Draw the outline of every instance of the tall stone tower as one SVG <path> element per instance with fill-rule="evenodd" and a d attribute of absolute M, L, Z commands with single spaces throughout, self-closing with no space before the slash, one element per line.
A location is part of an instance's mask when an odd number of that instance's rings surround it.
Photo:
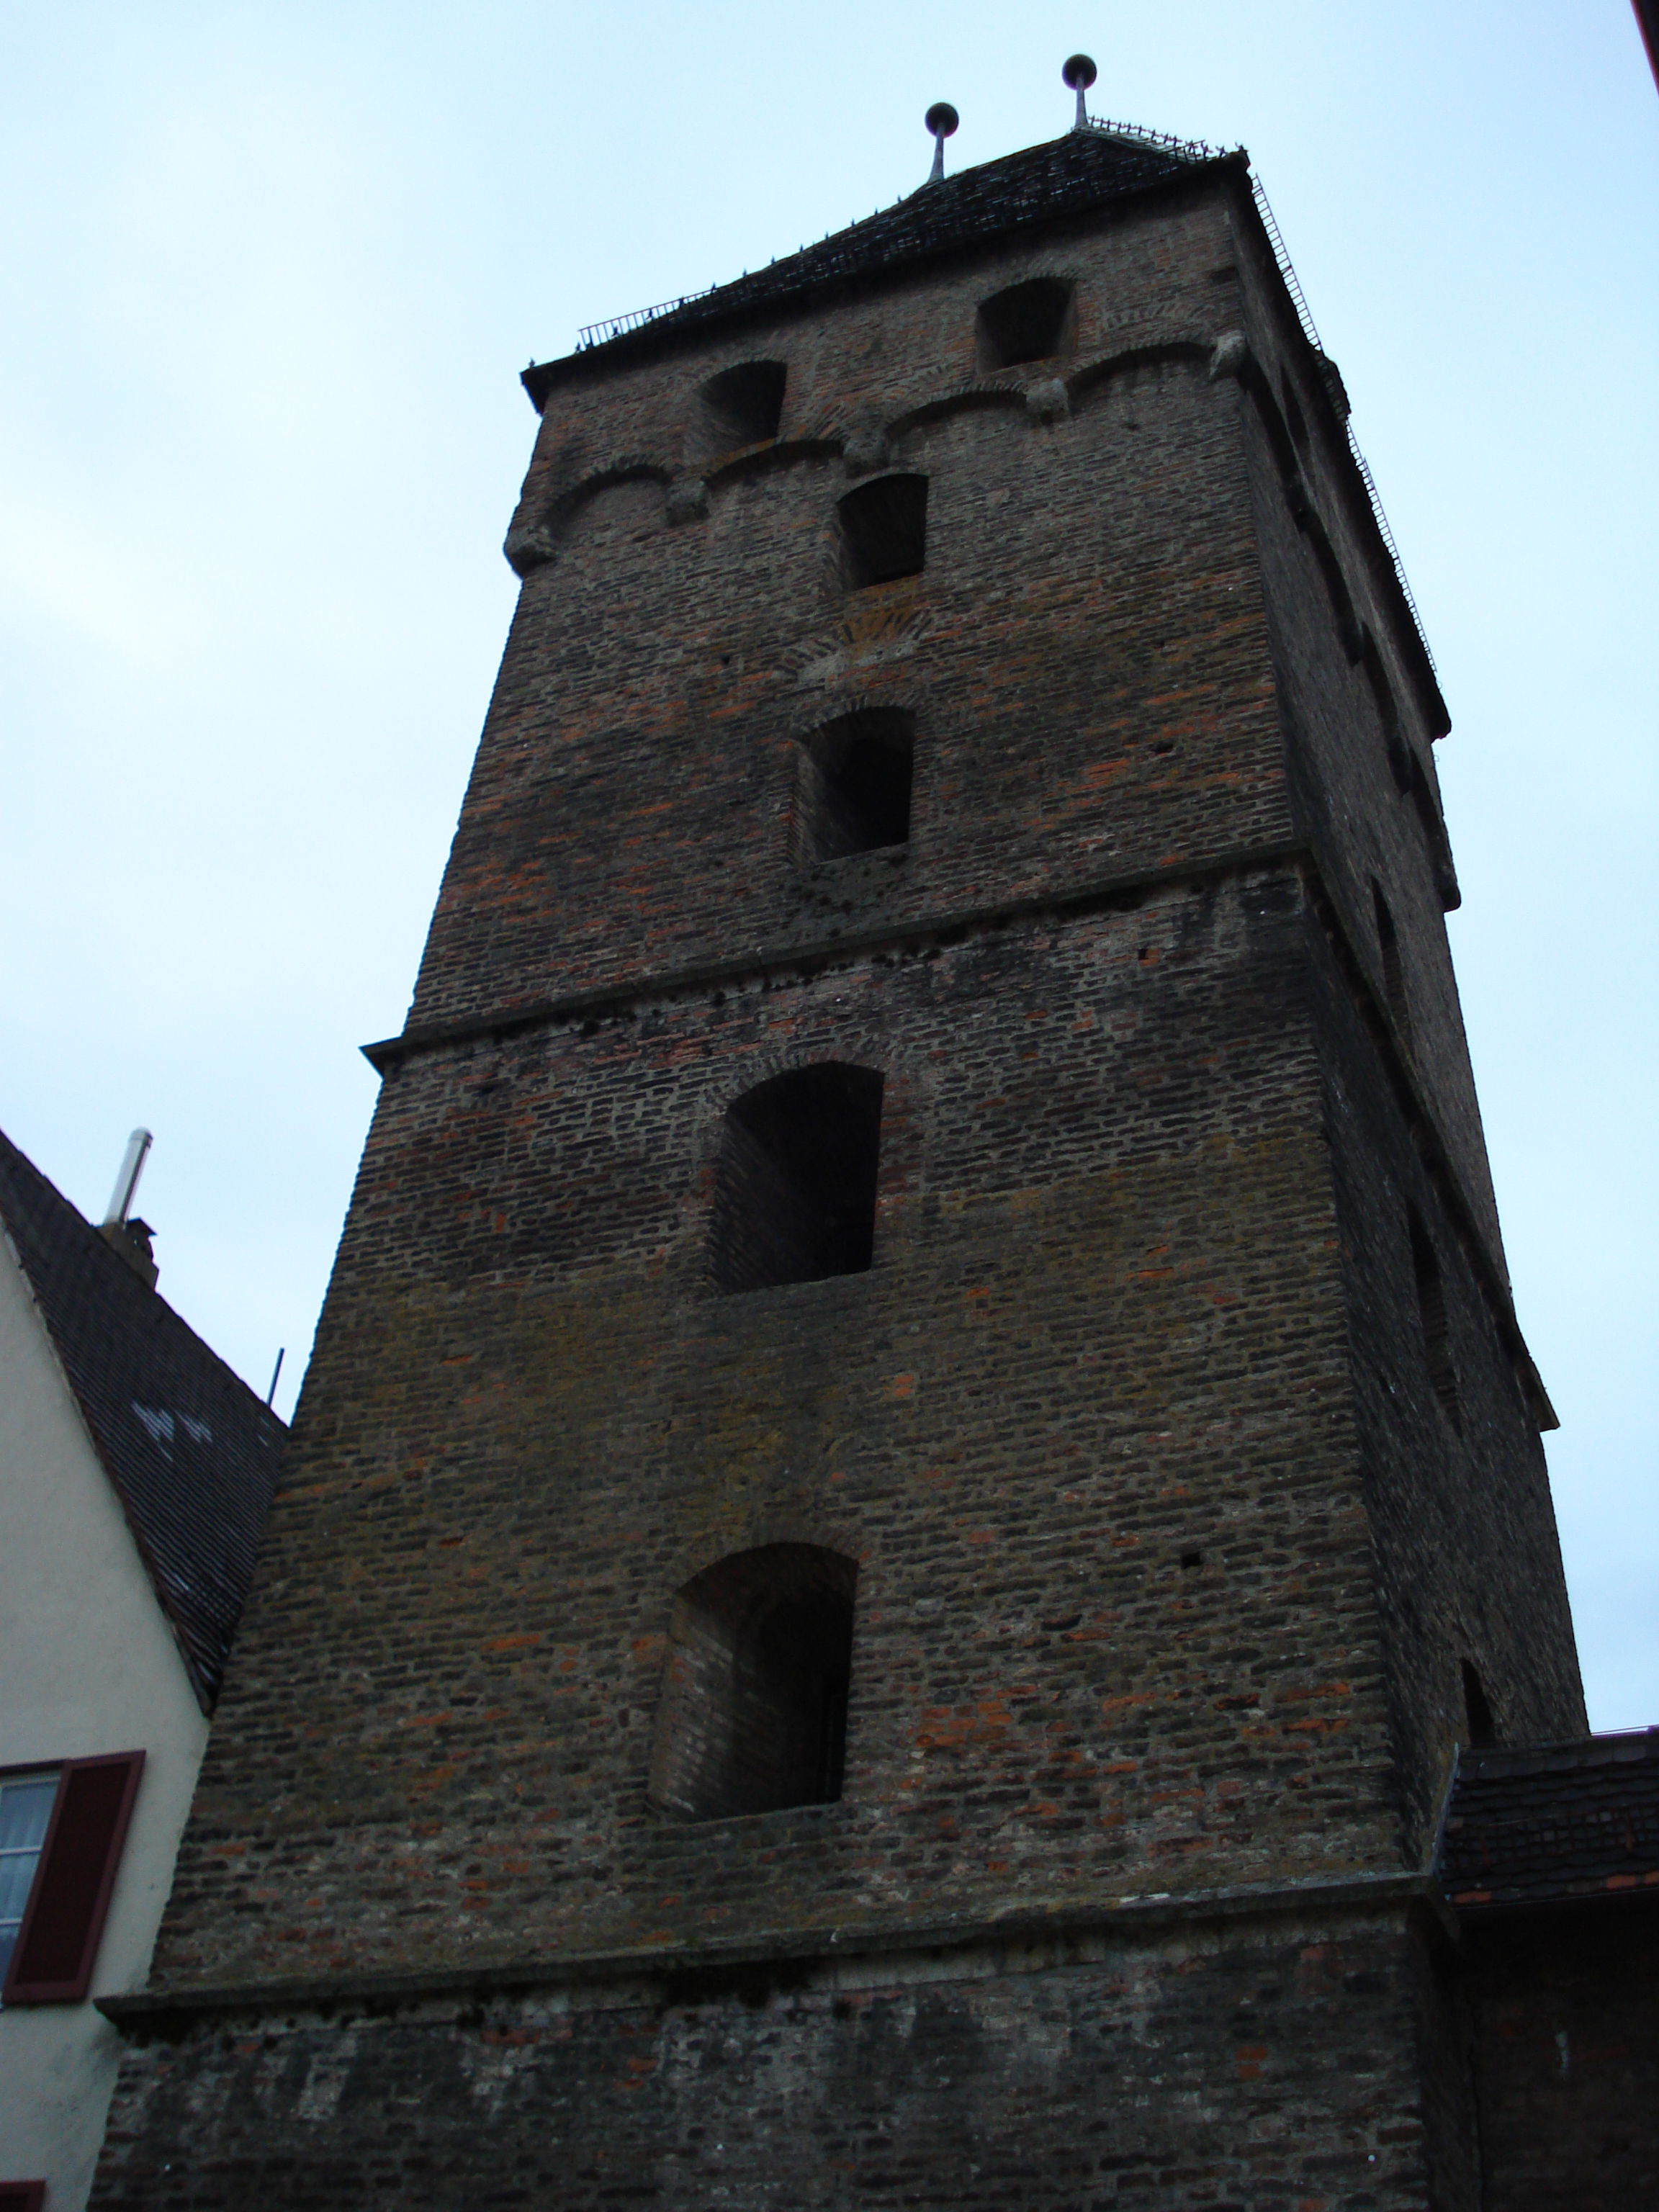
<path fill-rule="evenodd" d="M 133 2037 L 95 2203 L 109 2208 L 466 2206 L 1472 2206 L 1466 2072 L 1429 1865 L 1455 1746 L 1580 1734 L 1584 1717 L 1538 1433 L 1550 1416 L 1514 1320 L 1442 915 L 1456 896 L 1431 757 L 1445 710 L 1347 432 L 1341 380 L 1302 327 L 1244 161 L 1091 124 L 955 178 L 742 281 L 608 330 L 525 378 L 541 424 L 507 548 L 523 588 L 404 1031 L 370 1050 L 385 1082 L 148 1994 L 110 2007 Z"/>

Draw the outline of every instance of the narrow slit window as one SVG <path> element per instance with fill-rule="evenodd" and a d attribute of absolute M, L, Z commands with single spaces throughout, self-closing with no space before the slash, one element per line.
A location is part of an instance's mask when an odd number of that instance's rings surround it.
<path fill-rule="evenodd" d="M 1038 276 L 1009 287 L 981 304 L 977 316 L 977 351 L 982 373 L 1052 358 L 1064 350 L 1070 335 L 1074 288 L 1068 281 Z"/>
<path fill-rule="evenodd" d="M 875 477 L 844 496 L 838 505 L 844 579 L 849 588 L 862 588 L 921 573 L 925 563 L 928 480 L 923 475 L 905 474 Z"/>
<path fill-rule="evenodd" d="M 1285 418 L 1296 450 L 1304 457 L 1309 453 L 1310 442 L 1307 422 L 1295 391 L 1287 375 L 1281 380 Z"/>
<path fill-rule="evenodd" d="M 699 441 L 706 458 L 775 440 L 779 433 L 787 372 L 784 363 L 765 360 L 742 363 L 724 371 L 704 384 L 699 392 Z"/>
<path fill-rule="evenodd" d="M 1406 993 L 1402 958 L 1397 932 L 1390 910 L 1379 884 L 1372 878 L 1375 922 L 1380 954 L 1385 998 L 1397 1030 L 1409 1044 L 1412 1036 L 1410 1009 Z"/>
<path fill-rule="evenodd" d="M 883 1078 L 875 1071 L 840 1063 L 825 1063 L 787 1072 L 745 1093 L 726 1111 L 716 1171 L 710 1255 L 714 1283 L 722 1293 L 745 1291 L 868 1270 L 872 1258 Z"/>
<path fill-rule="evenodd" d="M 1362 632 L 1361 664 L 1372 696 L 1382 731 L 1390 772 L 1398 792 L 1405 796 L 1412 792 L 1415 763 L 1404 735 L 1395 699 L 1375 641 L 1368 628 Z"/>
<path fill-rule="evenodd" d="M 659 1808 L 690 1820 L 712 1820 L 836 1802 L 843 1790 L 857 1564 L 824 1548 L 805 1544 L 775 1544 L 732 1555 L 690 1579 L 675 1599 L 648 1794 Z"/>
<path fill-rule="evenodd" d="M 1410 1213 L 1410 1234 L 1421 1332 L 1428 1369 L 1440 1407 L 1453 1430 L 1461 1434 L 1462 1425 L 1456 1375 L 1451 1354 L 1443 1278 L 1434 1244 L 1415 1209 Z"/>
<path fill-rule="evenodd" d="M 837 718 L 805 738 L 799 748 L 794 825 L 797 858 L 806 863 L 903 846 L 909 837 L 914 752 L 914 714 L 897 709 L 865 709 Z"/>
<path fill-rule="evenodd" d="M 1461 1668 L 1468 1746 L 1472 1748 L 1491 1747 L 1498 1742 L 1498 1732 L 1492 1711 L 1480 1674 L 1470 1662 L 1463 1660 Z"/>
<path fill-rule="evenodd" d="M 1311 546 L 1323 581 L 1345 655 L 1351 663 L 1364 660 L 1364 638 L 1338 557 L 1324 527 L 1310 507 L 1302 526 Z"/>

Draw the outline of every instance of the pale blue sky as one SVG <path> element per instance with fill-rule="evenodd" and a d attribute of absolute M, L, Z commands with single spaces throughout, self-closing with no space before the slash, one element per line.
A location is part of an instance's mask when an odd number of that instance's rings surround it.
<path fill-rule="evenodd" d="M 1466 902 L 1451 925 L 1522 1322 L 1564 1421 L 1550 1455 L 1595 1724 L 1659 1723 L 1659 1492 L 1655 1473 L 1655 634 L 1659 105 L 1626 1 L 1166 0 L 1158 8 L 854 0 L 831 9 L 475 0 L 470 4 L 15 4 L 0 5 L 0 624 L 5 764 L 0 825 L 0 1123 L 88 1213 L 100 1212 L 131 1124 L 157 1132 L 142 1195 L 173 1303 L 262 1390 L 285 1343 L 284 1411 L 298 1382 L 375 1089 L 356 1044 L 398 1028 L 515 590 L 498 550 L 534 428 L 517 370 L 570 346 L 579 325 L 733 276 L 892 200 L 926 174 L 925 106 L 947 97 L 962 111 L 952 167 L 1058 134 L 1070 118 L 1059 64 L 1080 46 L 1100 63 L 1094 112 L 1250 149 L 1353 408 L 1436 652 L 1455 726 L 1439 759 Z"/>

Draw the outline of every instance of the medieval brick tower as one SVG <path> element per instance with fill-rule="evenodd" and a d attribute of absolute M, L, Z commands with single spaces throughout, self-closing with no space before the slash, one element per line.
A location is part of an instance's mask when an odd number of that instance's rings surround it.
<path fill-rule="evenodd" d="M 1456 896 L 1431 754 L 1446 715 L 1349 439 L 1341 380 L 1300 325 L 1243 159 L 1087 125 L 920 191 L 881 216 L 527 374 L 541 428 L 507 549 L 524 585 L 405 1030 L 371 1052 L 385 1083 L 148 1994 L 111 2008 L 133 2037 L 95 2202 L 105 2208 L 486 2207 L 1467 2207 L 1474 2190 L 1466 2074 L 1429 1863 L 1455 1745 L 1579 1735 L 1583 1714 L 1538 1432 L 1549 1414 L 1514 1321 L 1442 915 Z"/>

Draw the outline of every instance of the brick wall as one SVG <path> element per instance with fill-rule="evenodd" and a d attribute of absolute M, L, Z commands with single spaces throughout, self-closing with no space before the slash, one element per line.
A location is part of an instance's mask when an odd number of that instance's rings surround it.
<path fill-rule="evenodd" d="M 990 267 L 922 276 L 830 317 L 714 341 L 651 367 L 604 373 L 550 399 L 523 507 L 556 517 L 557 556 L 526 582 L 422 969 L 413 1018 L 446 1018 L 742 953 L 926 920 L 1075 883 L 1283 839 L 1290 828 L 1234 386 L 1206 377 L 1220 293 L 1210 266 L 1230 258 L 1219 209 L 1205 205 L 992 257 Z M 916 714 L 915 784 L 908 854 L 900 861 L 792 868 L 789 826 L 799 739 L 847 710 L 889 706 Z M 668 471 L 699 381 L 733 356 L 773 352 L 789 362 L 783 447 L 757 453 L 710 485 L 705 517 L 673 525 L 657 478 L 603 481 L 617 455 Z M 974 304 L 988 286 L 1041 264 L 1074 272 L 1085 312 L 1073 366 L 1083 381 L 1066 419 L 1042 423 L 1026 412 L 1018 371 L 981 381 L 973 368 Z M 927 562 L 924 574 L 848 597 L 840 580 L 834 508 L 850 483 L 841 441 L 860 421 L 883 426 L 890 464 L 928 476 Z M 570 510 L 556 493 L 601 482 Z"/>
<path fill-rule="evenodd" d="M 1481 2145 L 1489 2212 L 1620 2212 L 1659 2202 L 1659 1913 L 1650 1903 L 1622 1903 L 1500 1917 L 1468 1926 L 1468 2004 L 1475 2028 Z"/>
<path fill-rule="evenodd" d="M 757 1972 L 443 2003 L 389 2019 L 349 2006 L 334 2016 L 226 2014 L 179 2043 L 158 2042 L 133 2052 L 114 2112 L 94 2212 L 191 2212 L 207 2204 L 428 2206 L 435 2212 L 634 2203 L 740 2208 L 949 2205 L 968 2212 L 1075 2212 L 1076 2206 L 1293 2207 L 1304 2212 L 1474 2212 L 1468 2144 L 1445 2142 L 1418 2081 L 1419 2039 L 1443 2033 L 1422 1942 L 1381 1916 L 1358 1914 L 1122 1940 L 972 1953 L 925 1964 L 875 1958 L 774 1975 Z"/>
<path fill-rule="evenodd" d="M 1279 289 L 1265 280 L 1263 244 L 1240 226 L 1240 258 L 1255 275 L 1245 319 L 1258 370 L 1247 382 L 1246 434 L 1250 442 L 1256 531 L 1297 830 L 1316 850 L 1322 881 L 1382 1006 L 1388 1004 L 1372 886 L 1381 890 L 1396 926 L 1409 1032 L 1395 1031 L 1452 1159 L 1459 1185 L 1500 1268 L 1503 1249 L 1443 912 L 1455 891 L 1441 819 L 1432 741 L 1444 733 L 1443 706 L 1413 671 L 1416 641 L 1361 540 L 1375 528 L 1348 456 L 1346 430 Z M 1322 537 L 1351 617 L 1346 635 L 1316 546 Z M 1405 765 L 1427 792 L 1426 808 L 1400 787 Z M 1399 724 L 1392 744 L 1376 687 L 1380 683 Z M 1306 435 L 1291 437 L 1284 410 L 1295 403 Z"/>
<path fill-rule="evenodd" d="M 1359 1487 L 1318 1067 L 1299 1023 L 1304 922 L 1295 878 L 1260 877 L 944 951 L 643 1007 L 602 1025 L 547 1024 L 504 1044 L 423 1054 L 389 1080 L 364 1164 L 283 1489 L 183 1856 L 157 1973 L 222 1977 L 693 1934 L 760 1913 L 769 1923 L 939 1905 L 1395 1863 L 1397 1849 L 1368 1532 Z M 723 1554 L 768 1541 L 817 1542 L 860 1561 L 846 1798 L 767 1840 L 663 1822 L 643 1802 L 669 1607 L 684 1582 Z M 708 1279 L 711 1186 L 726 1104 L 779 1066 L 817 1056 L 882 1067 L 886 1081 L 875 1259 L 870 1273 L 723 1297 Z"/>
<path fill-rule="evenodd" d="M 641 2193 L 683 2202 L 1008 2202 L 1010 2161 L 1030 2166 L 1023 2202 L 1464 2206 L 1472 2185 L 1456 2009 L 1421 1931 L 1201 1936 L 1196 1919 L 1132 1960 L 1087 1956 L 781 1984 L 778 1961 L 942 1928 L 954 1953 L 1000 1917 L 1133 1913 L 1141 1899 L 1393 1878 L 1426 1856 L 1460 1656 L 1479 1655 L 1507 1726 L 1576 1725 L 1577 1676 L 1420 810 L 1406 811 L 1336 626 L 1335 560 L 1428 743 L 1398 601 L 1340 482 L 1322 569 L 1288 507 L 1265 391 L 1284 338 L 1240 179 L 1224 166 L 1167 195 L 851 292 L 833 308 L 579 363 L 555 380 L 512 541 L 527 575 L 402 1044 L 392 1048 L 260 1571 L 220 1709 L 155 1964 L 164 1991 L 242 1988 L 240 2026 L 133 2051 L 102 2202 L 228 2203 L 257 2164 L 267 2201 L 473 2200 L 486 2136 L 509 2203 L 556 2175 L 562 2203 Z M 732 1553 L 812 1545 L 857 1566 L 844 1790 L 836 1802 L 693 1821 L 650 1787 L 676 1594 Z M 882 1078 L 873 1264 L 865 1272 L 722 1295 L 709 1264 L 723 1137 L 733 1103 L 779 1073 L 830 1060 Z M 793 819 L 803 738 L 865 708 L 915 717 L 908 844 L 813 864 Z M 765 2003 L 508 1999 L 446 2011 L 440 1989 L 605 1954 L 695 1962 L 736 1942 L 758 1964 Z M 849 594 L 838 562 L 836 502 L 882 463 L 927 476 L 927 561 L 922 574 Z M 1054 368 L 978 376 L 975 301 L 1036 273 L 1077 286 L 1063 404 Z M 779 441 L 712 465 L 699 385 L 757 356 L 788 364 Z M 1406 1203 L 1435 1237 L 1467 1424 L 1449 1437 L 1422 1345 Z M 1384 875 L 1413 997 L 1412 1057 L 1389 1024 L 1370 879 Z M 395 2018 L 290 2021 L 304 2002 L 374 1984 Z M 1259 358 L 1238 378 L 1214 345 L 1246 321 Z M 203 2183 L 157 2179 L 188 2146 Z M 749 2166 L 710 2164 L 729 2132 Z"/>
<path fill-rule="evenodd" d="M 1420 1863 L 1430 1853 L 1455 1743 L 1470 1741 L 1459 1668 L 1472 1661 L 1491 1700 L 1502 1741 L 1554 1741 L 1584 1734 L 1587 1725 L 1543 1449 L 1483 1266 L 1486 1247 L 1463 1210 L 1450 1202 L 1456 1186 L 1423 1156 L 1423 1131 L 1402 1114 L 1375 1008 L 1365 1020 L 1326 929 L 1310 932 L 1326 1074 L 1328 1120 L 1349 1316 L 1353 1417 L 1362 1444 L 1367 1517 L 1376 1549 L 1377 1619 L 1385 1644 L 1409 1856 Z M 1440 1265 L 1462 1427 L 1449 1420 L 1434 1387 L 1413 1267 L 1410 1211 L 1425 1227 Z"/>

